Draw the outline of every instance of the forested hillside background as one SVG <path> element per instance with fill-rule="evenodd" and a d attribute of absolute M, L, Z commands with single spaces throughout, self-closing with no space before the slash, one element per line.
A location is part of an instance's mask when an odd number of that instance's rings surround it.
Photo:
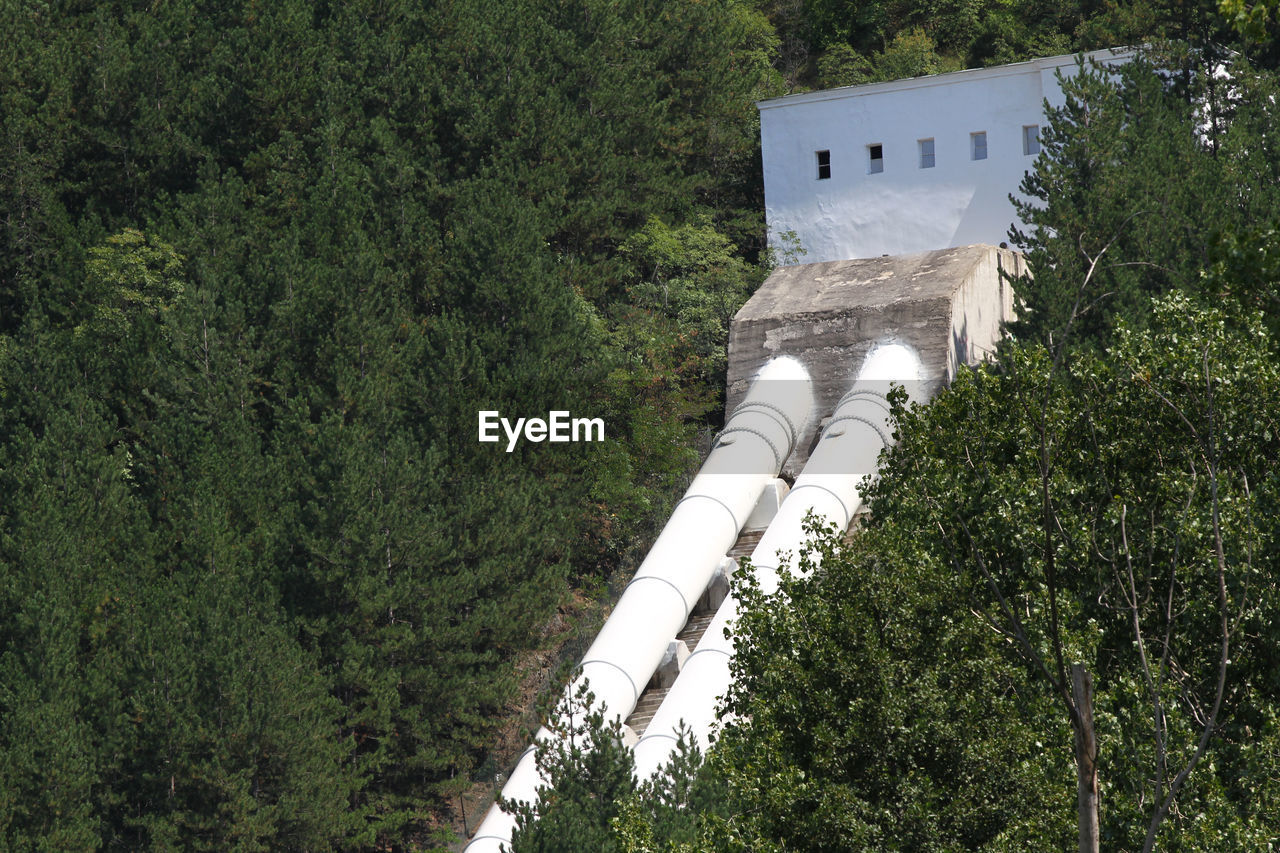
<path fill-rule="evenodd" d="M 1242 40 L 1212 8 L 1185 3 L 832 3 L 825 0 L 511 0 L 504 2 L 7 3 L 0 74 L 0 845 L 8 849 L 427 849 L 451 839 L 441 823 L 452 799 L 490 759 L 496 732 L 513 713 L 516 660 L 539 643 L 571 593 L 595 595 L 635 558 L 697 459 L 697 436 L 718 422 L 727 320 L 766 273 L 754 99 L 804 88 L 902 76 L 1099 46 L 1175 38 L 1200 50 L 1233 45 L 1243 58 L 1268 67 L 1267 19 Z M 1115 105 L 1106 165 L 1146 157 L 1130 186 L 1074 163 L 1070 140 L 1061 147 L 1070 193 L 1047 170 L 1040 186 L 1062 243 L 1031 247 L 1063 258 L 1027 298 L 1039 317 L 1053 317 L 1080 268 L 1072 236 L 1124 233 L 1140 262 L 1192 290 L 1204 267 L 1238 312 L 1275 307 L 1271 195 L 1242 210 L 1242 184 L 1275 185 L 1270 115 L 1245 113 L 1206 150 L 1172 105 L 1159 136 L 1123 133 L 1132 104 L 1189 104 L 1186 94 L 1137 90 Z M 477 410 L 536 416 L 554 408 L 605 419 L 605 444 L 500 446 L 475 442 Z M 1169 281 L 1117 265 L 1138 319 Z M 1135 209 L 1133 192 L 1181 186 L 1182 207 L 1157 197 Z M 1238 227 L 1211 245 L 1207 228 L 1224 209 Z M 1193 204 L 1209 186 L 1218 208 Z"/>

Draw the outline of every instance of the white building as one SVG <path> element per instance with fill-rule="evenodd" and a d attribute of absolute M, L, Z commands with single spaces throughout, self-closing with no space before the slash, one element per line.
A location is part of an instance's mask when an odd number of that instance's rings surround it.
<path fill-rule="evenodd" d="M 766 214 L 771 245 L 785 253 L 791 231 L 805 253 L 792 262 L 809 263 L 911 253 L 980 243 L 997 244 L 1004 240 L 1016 214 L 1009 200 L 1039 152 L 1038 130 L 1045 120 L 1044 101 L 1059 107 L 1065 100 L 1054 74 L 1073 75 L 1077 71 L 1076 55 L 1063 55 L 1002 66 L 806 93 L 759 102 Z M 1104 50 L 1085 55 L 1106 64 L 1127 61 L 1132 52 Z"/>

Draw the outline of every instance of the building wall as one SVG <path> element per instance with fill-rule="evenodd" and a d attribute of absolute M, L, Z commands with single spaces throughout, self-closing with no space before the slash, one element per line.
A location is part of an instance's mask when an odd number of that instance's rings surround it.
<path fill-rule="evenodd" d="M 997 244 L 1005 240 L 1016 215 L 1009 199 L 1036 158 L 1023 152 L 1023 126 L 1044 125 L 1043 100 L 1059 106 L 1064 100 L 1054 72 L 1076 73 L 1075 56 L 1061 56 L 1004 66 L 809 93 L 760 102 L 766 214 L 772 246 L 786 253 L 786 232 L 793 232 L 805 252 L 792 262 L 807 263 L 910 253 L 980 243 Z M 920 168 L 919 140 L 934 139 L 934 168 Z M 987 158 L 971 159 L 971 133 L 986 132 Z M 869 174 L 869 145 L 882 145 L 883 172 Z M 830 179 L 818 179 L 818 151 L 830 151 Z M 1124 61 L 1129 54 L 1101 50 L 1089 55 L 1101 61 Z"/>

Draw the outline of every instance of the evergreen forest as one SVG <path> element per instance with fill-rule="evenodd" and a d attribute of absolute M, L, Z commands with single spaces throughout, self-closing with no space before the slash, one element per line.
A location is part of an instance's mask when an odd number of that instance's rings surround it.
<path fill-rule="evenodd" d="M 573 630 L 587 631 L 667 515 L 722 416 L 727 321 L 780 259 L 765 246 L 756 100 L 813 88 L 911 76 L 1121 44 L 1148 44 L 1151 54 L 1117 74 L 1083 73 L 1045 129 L 1043 153 L 1025 184 L 1027 233 L 1011 234 L 1037 275 L 1018 284 L 1023 311 L 999 360 L 962 378 L 930 408 L 895 410 L 900 448 L 887 456 L 864 537 L 822 537 L 823 571 L 767 601 L 746 584 L 733 723 L 706 757 L 687 750 L 655 788 L 637 790 L 605 725 L 583 734 L 596 748 L 542 756 L 563 793 L 516 837 L 517 850 L 1051 850 L 1074 843 L 1074 711 L 1065 666 L 1082 661 L 1094 677 L 1104 844 L 1108 849 L 1262 850 L 1280 841 L 1280 656 L 1276 508 L 1280 495 L 1280 170 L 1274 5 L 1174 0 L 1045 3 L 1041 0 L 502 0 L 0 2 L 0 670 L 0 848 L 15 850 L 457 850 L 467 793 L 504 768 L 503 732 L 525 740 L 531 683 L 553 697 L 567 671 L 530 675 Z M 603 443 L 477 443 L 478 411 L 527 417 L 562 409 L 606 423 Z"/>

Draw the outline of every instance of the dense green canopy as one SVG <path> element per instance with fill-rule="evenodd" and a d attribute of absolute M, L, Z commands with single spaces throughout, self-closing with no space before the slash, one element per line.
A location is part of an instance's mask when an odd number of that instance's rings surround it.
<path fill-rule="evenodd" d="M 728 319 L 765 272 L 755 99 L 799 86 L 903 75 L 1170 34 L 1210 46 L 1227 21 L 1193 4 L 956 4 L 940 7 L 732 0 L 275 2 L 0 2 L 6 34 L 0 53 L 0 846 L 15 849 L 335 849 L 424 847 L 442 841 L 443 800 L 468 784 L 512 710 L 517 659 L 537 644 L 571 589 L 595 591 L 643 545 L 696 458 L 696 433 L 716 423 Z M 1102 349 L 1124 319 L 1142 333 L 1148 296 L 1174 286 L 1224 302 L 1229 334 L 1254 329 L 1253 309 L 1275 307 L 1269 181 L 1240 198 L 1241 175 L 1272 175 L 1271 112 L 1228 103 L 1209 152 L 1185 126 L 1192 110 L 1138 79 L 1119 95 L 1083 90 L 1112 132 L 1092 161 L 1062 135 L 1064 173 L 1040 172 L 1048 222 L 1070 226 L 1086 206 L 1099 212 L 1064 241 L 1134 221 L 1124 199 L 1168 207 L 1168 247 L 1142 252 L 1159 229 L 1129 230 L 1110 255 L 1167 269 L 1148 279 L 1113 271 L 1121 296 L 1076 326 Z M 506 447 L 475 441 L 478 411 L 538 417 L 555 408 L 605 420 L 605 443 Z M 1078 284 L 1079 259 L 1047 240 L 1031 246 L 1042 272 L 1027 295 L 1028 341 L 1063 324 L 1061 293 Z M 1022 697 L 1036 713 L 1009 743 L 992 736 L 964 767 L 973 775 L 1025 754 L 1038 719 L 1044 744 L 1064 726 L 1039 686 Z M 1018 780 L 1056 778 L 1062 763 L 1051 753 L 1007 777 L 1009 826 L 1032 826 L 1058 792 L 1016 790 Z M 999 643 L 959 624 L 933 647 L 920 646 L 920 708 L 942 701 L 940 655 Z M 698 836 L 677 784 L 657 822 L 686 844 Z M 1035 680 L 1007 660 L 983 657 L 972 665 L 1016 692 Z M 636 838 L 646 806 L 624 791 L 613 813 Z M 939 765 L 921 766 L 918 837 L 932 837 L 926 803 Z M 1240 77 L 1247 104 L 1269 104 L 1270 82 Z M 955 831 L 989 832 L 975 799 Z M 1179 241 L 1209 218 L 1225 227 L 1209 242 Z M 922 607 L 955 581 L 920 577 Z M 1132 180 L 1109 166 L 1127 156 L 1146 164 Z M 1263 768 L 1270 755 L 1241 749 L 1230 761 Z M 1266 64 L 1268 45 L 1248 41 L 1241 54 Z M 1219 813 L 1249 828 L 1247 811 Z M 1127 132 L 1155 127 L 1155 143 Z M 1179 177 L 1157 193 L 1157 173 Z"/>
<path fill-rule="evenodd" d="M 0 847 L 321 849 L 426 843 L 445 794 L 465 784 L 509 712 L 515 656 L 534 645 L 572 583 L 592 589 L 621 564 L 669 503 L 692 458 L 692 438 L 720 394 L 725 322 L 761 275 L 754 96 L 769 90 L 769 22 L 737 1 L 456 3 L 7 3 L 0 96 L 0 490 Z M 476 442 L 478 411 L 543 418 L 553 408 L 605 421 L 605 443 L 506 447 Z"/>
<path fill-rule="evenodd" d="M 752 839 L 750 849 L 1064 849 L 1072 845 L 1075 813 L 1069 665 L 1082 663 L 1094 677 L 1103 849 L 1142 849 L 1149 833 L 1160 850 L 1264 849 L 1275 839 L 1280 698 L 1275 676 L 1280 608 L 1274 507 L 1280 486 L 1280 384 L 1272 340 L 1255 317 L 1234 330 L 1223 315 L 1175 297 L 1160 302 L 1147 334 L 1120 327 L 1120 340 L 1106 356 L 1071 356 L 1062 368 L 1039 346 L 1011 348 L 999 365 L 962 376 L 927 408 L 897 412 L 900 442 L 886 459 L 872 495 L 873 522 L 851 547 L 828 538 L 819 576 L 784 585 L 785 606 L 749 592 L 737 662 L 740 678 L 729 706 L 739 716 L 720 745 L 738 803 L 731 825 Z"/>

